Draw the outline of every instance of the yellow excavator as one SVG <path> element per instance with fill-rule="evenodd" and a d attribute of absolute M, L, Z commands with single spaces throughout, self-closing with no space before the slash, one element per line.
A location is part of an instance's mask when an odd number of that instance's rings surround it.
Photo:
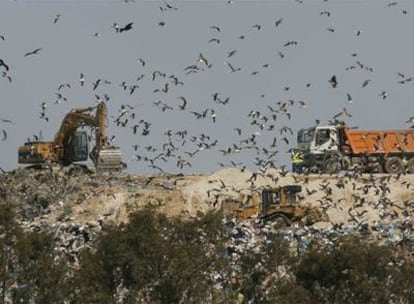
<path fill-rule="evenodd" d="M 29 141 L 18 148 L 18 163 L 23 164 L 30 164 L 34 165 L 39 164 L 58 164 L 64 166 L 80 161 L 86 161 L 89 155 L 97 171 L 105 171 L 122 170 L 123 166 L 121 151 L 118 147 L 109 144 L 106 135 L 106 130 L 107 108 L 105 102 L 100 102 L 97 106 L 84 108 L 74 109 L 65 116 L 58 131 L 55 136 L 53 142 L 35 141 Z M 82 127 L 89 127 L 93 129 L 96 141 L 95 146 L 89 154 L 87 131 L 77 130 Z"/>
<path fill-rule="evenodd" d="M 251 197 L 246 206 L 235 210 L 235 217 L 239 220 L 244 220 L 254 215 L 258 215 L 259 218 L 265 221 L 271 221 L 280 226 L 289 226 L 294 222 L 301 222 L 307 225 L 310 225 L 318 221 L 328 221 L 328 216 L 319 209 L 308 205 L 299 205 L 297 199 L 297 193 L 301 192 L 302 188 L 300 185 L 286 185 L 280 187 L 263 189 L 261 192 L 261 200 L 257 197 Z"/>

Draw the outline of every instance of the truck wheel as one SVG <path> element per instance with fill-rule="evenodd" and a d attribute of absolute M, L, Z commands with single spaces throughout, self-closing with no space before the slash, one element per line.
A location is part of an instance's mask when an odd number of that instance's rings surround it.
<path fill-rule="evenodd" d="M 337 173 L 341 170 L 341 166 L 340 161 L 334 158 L 327 158 L 329 159 L 325 160 L 323 167 L 325 173 L 330 173 L 328 174 Z"/>
<path fill-rule="evenodd" d="M 409 173 L 413 173 L 414 175 L 414 157 L 413 157 L 408 161 L 407 165 L 407 169 Z"/>
<path fill-rule="evenodd" d="M 396 157 L 391 157 L 387 159 L 384 164 L 384 168 L 387 173 L 394 174 L 401 173 L 404 171 L 404 167 L 402 162 L 400 158 Z"/>

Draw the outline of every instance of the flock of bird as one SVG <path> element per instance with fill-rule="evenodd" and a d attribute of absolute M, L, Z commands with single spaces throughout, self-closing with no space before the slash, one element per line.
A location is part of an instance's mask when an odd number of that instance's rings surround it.
<path fill-rule="evenodd" d="M 366 216 L 370 209 L 379 215 L 379 221 L 392 220 L 397 219 L 401 216 L 405 217 L 409 217 L 414 209 L 413 200 L 407 199 L 397 203 L 389 199 L 389 195 L 391 192 L 390 183 L 399 183 L 402 188 L 407 190 L 412 188 L 414 184 L 405 179 L 401 179 L 402 174 L 377 177 L 373 175 L 364 178 L 354 173 L 332 180 L 324 179 L 319 184 L 319 188 L 311 190 L 305 187 L 308 200 L 316 193 L 322 192 L 323 196 L 317 200 L 324 211 L 336 209 L 347 213 L 348 217 L 346 222 L 336 223 L 338 229 L 345 225 L 355 225 L 359 228 L 372 223 L 368 223 Z M 333 195 L 334 192 L 351 188 L 351 197 L 343 197 L 338 200 Z M 346 208 L 342 201 L 351 200 Z"/>
<path fill-rule="evenodd" d="M 171 127 L 163 132 L 164 139 L 158 138 L 159 145 L 146 145 L 147 140 L 143 138 L 152 134 L 155 123 L 141 112 L 143 104 L 137 103 L 130 103 L 117 104 L 106 91 L 110 89 L 122 92 L 133 100 L 138 92 L 146 87 L 153 87 L 152 94 L 155 100 L 149 104 L 163 115 L 169 115 L 173 112 L 188 113 L 190 124 L 200 122 L 206 130 L 212 130 L 219 120 L 224 119 L 221 113 L 229 110 L 223 109 L 237 106 L 231 95 L 226 95 L 220 91 L 212 92 L 204 107 L 185 96 L 186 81 L 195 74 L 208 73 L 216 69 L 217 63 L 223 60 L 230 76 L 236 73 L 244 73 L 252 78 L 267 70 L 272 71 L 280 59 L 285 61 L 292 49 L 300 47 L 301 41 L 290 39 L 282 43 L 280 49 L 275 51 L 275 59 L 250 70 L 238 64 L 237 58 L 244 48 L 224 50 L 222 58 L 197 51 L 187 66 L 180 67 L 175 73 L 151 68 L 150 60 L 138 58 L 133 62 L 139 66 L 140 72 L 133 81 L 126 80 L 119 83 L 103 78 L 89 79 L 86 71 L 80 71 L 78 83 L 63 83 L 58 85 L 55 94 L 55 99 L 52 103 L 56 105 L 70 102 L 70 90 L 88 89 L 95 97 L 96 102 L 104 101 L 118 107 L 117 113 L 110 116 L 114 125 L 122 129 L 122 136 L 127 136 L 125 132 L 130 132 L 134 140 L 130 147 L 132 152 L 127 157 L 129 163 L 136 161 L 145 163 L 147 167 L 163 173 L 167 163 L 173 162 L 178 170 L 192 167 L 193 159 L 202 155 L 205 150 L 215 150 L 220 152 L 222 161 L 215 164 L 221 167 L 232 166 L 244 168 L 249 165 L 261 169 L 278 167 L 277 160 L 281 151 L 288 152 L 296 145 L 292 117 L 299 111 L 309 107 L 309 101 L 292 98 L 283 99 L 250 111 L 240 118 L 242 125 L 233 127 L 232 142 L 225 142 L 207 132 L 197 134 L 190 129 L 176 129 L 171 122 Z M 225 43 L 224 30 L 220 24 L 211 24 L 207 30 L 212 35 L 206 38 L 206 44 L 218 48 Z M 133 21 L 123 23 L 114 22 L 108 27 L 113 29 L 115 35 L 132 35 L 135 29 Z M 8 83 L 13 81 L 13 68 L 6 58 L 0 58 L 0 71 Z M 262 24 L 256 23 L 251 25 L 251 32 L 236 36 L 237 40 L 244 41 L 265 29 Z M 372 74 L 375 69 L 357 60 L 346 68 L 346 71 L 359 69 Z M 159 9 L 161 13 L 180 11 L 180 6 L 171 4 L 165 1 L 160 1 Z M 50 120 L 48 112 L 50 102 L 41 100 L 39 118 L 46 122 Z M 274 19 L 271 31 L 280 32 L 287 22 L 287 18 L 280 17 Z M 336 74 L 325 80 L 328 88 L 337 89 L 340 85 L 341 78 Z M 352 115 L 345 106 L 343 110 L 332 116 L 329 122 L 350 118 Z M 253 156 L 249 164 L 240 163 L 236 155 L 247 150 Z M 40 47 L 23 53 L 23 58 L 41 56 L 44 48 Z M 398 83 L 403 84 L 410 82 L 414 78 L 397 71 Z M 320 18 L 333 18 L 332 12 L 323 8 L 319 13 Z M 64 22 L 63 13 L 55 15 L 52 21 L 53 25 Z M 345 104 L 350 104 L 354 101 L 350 92 L 346 92 L 344 99 Z M 377 96 L 384 101 L 388 96 L 388 91 L 380 91 Z M 373 79 L 369 78 L 361 83 L 361 88 L 367 88 Z M 1 140 L 7 140 L 7 130 L 3 127 Z M 167 28 L 166 21 L 158 21 L 158 27 Z M 7 41 L 7 35 L 1 35 L 0 46 Z M 260 94 L 257 102 L 262 104 L 266 94 Z M 227 1 L 223 5 L 236 5 L 238 1 Z M 291 86 L 285 86 L 282 90 L 288 94 L 291 90 Z M 391 2 L 385 7 L 396 7 L 399 3 Z M 410 116 L 405 123 L 413 124 L 414 118 Z M 10 119 L 1 118 L 3 123 L 14 123 Z M 363 29 L 358 29 L 355 34 L 359 38 Z M 328 31 L 334 33 L 336 28 L 329 27 Z M 358 57 L 358 53 L 352 52 L 352 58 Z M 305 87 L 310 88 L 313 83 L 306 83 Z M 407 10 L 403 9 L 402 13 L 406 16 Z M 135 1 L 123 1 L 130 4 Z M 99 32 L 92 35 L 98 37 Z M 315 123 L 321 123 L 318 118 Z"/>

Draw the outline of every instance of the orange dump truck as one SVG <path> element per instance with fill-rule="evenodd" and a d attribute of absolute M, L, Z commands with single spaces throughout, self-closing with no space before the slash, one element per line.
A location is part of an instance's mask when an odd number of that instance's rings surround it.
<path fill-rule="evenodd" d="M 302 153 L 304 157 L 304 162 L 303 166 L 308 170 L 312 172 L 333 173 L 342 170 L 357 169 L 363 172 L 378 173 L 384 172 L 393 174 L 398 173 L 414 173 L 414 129 L 388 130 L 366 130 L 350 129 L 344 124 L 319 126 L 299 130 L 298 135 L 298 148 Z"/>

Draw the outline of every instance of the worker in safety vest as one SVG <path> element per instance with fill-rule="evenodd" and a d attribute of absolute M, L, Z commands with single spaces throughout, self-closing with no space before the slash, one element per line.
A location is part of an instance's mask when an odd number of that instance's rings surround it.
<path fill-rule="evenodd" d="M 295 173 L 303 173 L 303 164 L 304 162 L 302 154 L 299 150 L 293 148 L 291 156 L 292 166 L 292 172 Z"/>

